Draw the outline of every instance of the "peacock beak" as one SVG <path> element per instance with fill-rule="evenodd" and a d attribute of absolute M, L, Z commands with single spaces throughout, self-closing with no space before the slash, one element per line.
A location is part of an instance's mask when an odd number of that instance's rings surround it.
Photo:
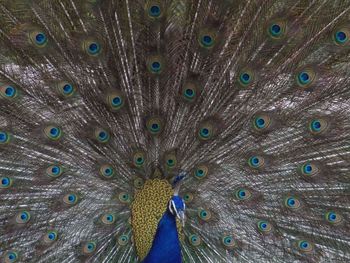
<path fill-rule="evenodd" d="M 177 215 L 181 222 L 183 227 L 185 226 L 185 220 L 186 220 L 184 211 L 179 211 Z"/>

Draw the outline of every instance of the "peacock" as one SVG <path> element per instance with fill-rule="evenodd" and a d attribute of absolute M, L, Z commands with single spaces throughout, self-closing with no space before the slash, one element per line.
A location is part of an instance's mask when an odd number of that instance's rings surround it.
<path fill-rule="evenodd" d="M 0 0 L 0 262 L 66 263 L 87 262 L 171 263 L 286 262 L 350 262 L 350 0 L 12 0 Z"/>

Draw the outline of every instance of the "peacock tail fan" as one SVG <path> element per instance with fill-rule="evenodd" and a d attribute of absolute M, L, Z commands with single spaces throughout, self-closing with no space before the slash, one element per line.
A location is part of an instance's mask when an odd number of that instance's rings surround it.
<path fill-rule="evenodd" d="M 350 0 L 252 0 L 248 1 L 216 0 L 0 0 L 0 262 L 66 263 L 85 262 L 141 262 L 146 263 L 219 262 L 350 262 L 350 88 Z"/>

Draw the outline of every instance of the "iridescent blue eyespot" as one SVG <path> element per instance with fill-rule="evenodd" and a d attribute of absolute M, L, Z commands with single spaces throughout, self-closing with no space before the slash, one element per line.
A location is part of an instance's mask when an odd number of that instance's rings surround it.
<path fill-rule="evenodd" d="M 297 242 L 299 250 L 302 252 L 308 253 L 312 251 L 313 249 L 313 244 L 308 241 L 304 240 L 301 240 Z"/>
<path fill-rule="evenodd" d="M 299 209 L 301 205 L 300 201 L 297 198 L 289 196 L 290 197 L 286 197 L 284 203 L 287 208 L 292 209 Z"/>
<path fill-rule="evenodd" d="M 198 132 L 198 136 L 200 140 L 205 141 L 210 140 L 214 135 L 214 127 L 210 122 L 206 122 L 201 124 L 200 125 Z"/>
<path fill-rule="evenodd" d="M 273 24 L 270 29 L 272 34 L 275 35 L 277 35 L 281 33 L 281 27 L 277 24 Z"/>
<path fill-rule="evenodd" d="M 263 167 L 264 163 L 264 158 L 260 156 L 253 156 L 249 158 L 248 163 L 250 167 L 255 168 L 259 168 Z"/>
<path fill-rule="evenodd" d="M 16 222 L 19 224 L 24 224 L 28 222 L 30 220 L 31 216 L 29 212 L 27 211 L 23 211 L 19 213 L 18 213 L 16 217 Z"/>
<path fill-rule="evenodd" d="M 265 130 L 269 127 L 271 123 L 271 119 L 268 115 L 264 114 L 261 114 L 256 116 L 253 121 L 253 126 L 256 131 L 261 131 Z"/>
<path fill-rule="evenodd" d="M 197 234 L 193 234 L 189 236 L 189 241 L 192 246 L 196 247 L 200 245 L 201 243 L 201 239 Z"/>
<path fill-rule="evenodd" d="M 8 86 L 5 90 L 5 94 L 7 97 L 11 97 L 11 98 L 15 96 L 16 92 L 16 89 L 14 87 L 10 86 Z"/>
<path fill-rule="evenodd" d="M 126 204 L 131 202 L 131 198 L 129 194 L 125 192 L 121 192 L 118 197 L 120 202 L 123 203 L 125 203 Z"/>
<path fill-rule="evenodd" d="M 73 88 L 71 84 L 65 84 L 63 87 L 63 92 L 65 95 L 69 95 L 73 92 Z"/>
<path fill-rule="evenodd" d="M 59 140 L 62 136 L 62 129 L 57 126 L 49 125 L 51 126 L 47 126 L 44 130 L 44 134 L 45 132 L 46 137 L 54 141 L 55 141 Z"/>
<path fill-rule="evenodd" d="M 5 144 L 9 143 L 10 139 L 10 135 L 9 133 L 4 131 L 0 131 L 0 146 L 1 144 Z"/>
<path fill-rule="evenodd" d="M 152 71 L 156 72 L 160 71 L 161 67 L 161 66 L 160 62 L 156 61 L 152 63 L 151 66 Z"/>
<path fill-rule="evenodd" d="M 160 55 L 153 55 L 148 58 L 146 64 L 148 69 L 150 73 L 155 74 L 159 74 L 163 71 L 164 61 L 162 56 Z"/>
<path fill-rule="evenodd" d="M 65 203 L 68 205 L 75 205 L 78 201 L 78 196 L 76 194 L 72 193 L 68 194 L 63 197 L 64 204 Z"/>
<path fill-rule="evenodd" d="M 14 98 L 17 97 L 18 93 L 17 88 L 12 85 L 0 83 L 0 98 L 2 97 L 9 100 Z"/>
<path fill-rule="evenodd" d="M 208 49 L 212 48 L 215 44 L 216 40 L 216 36 L 214 32 L 202 32 L 201 34 L 200 32 L 198 39 L 200 46 L 204 47 L 204 48 Z"/>
<path fill-rule="evenodd" d="M 147 120 L 146 126 L 148 130 L 152 135 L 156 135 L 160 133 L 162 130 L 162 123 L 161 119 L 157 118 L 158 117 L 154 117 Z"/>
<path fill-rule="evenodd" d="M 193 194 L 189 193 L 187 193 L 183 195 L 183 199 L 186 204 L 190 203 L 193 199 L 193 197 L 194 199 Z"/>
<path fill-rule="evenodd" d="M 297 77 L 297 83 L 300 87 L 305 88 L 309 87 L 314 81 L 316 77 L 316 75 L 315 71 L 311 68 L 305 68 L 305 69 L 298 72 Z"/>
<path fill-rule="evenodd" d="M 93 253 L 96 249 L 96 242 L 91 241 L 91 242 L 86 243 L 83 247 L 83 253 L 85 254 L 89 254 Z"/>
<path fill-rule="evenodd" d="M 316 134 L 315 135 L 324 133 L 326 131 L 328 127 L 328 121 L 324 119 L 314 119 L 309 122 L 309 130 L 312 134 Z"/>
<path fill-rule="evenodd" d="M 212 216 L 210 211 L 202 208 L 199 208 L 197 214 L 198 212 L 198 217 L 204 221 L 209 221 L 211 219 L 211 215 Z"/>
<path fill-rule="evenodd" d="M 57 240 L 58 236 L 58 235 L 57 231 L 53 230 L 49 231 L 48 231 L 44 237 L 44 241 L 46 244 L 50 244 Z"/>
<path fill-rule="evenodd" d="M 133 154 L 133 162 L 136 167 L 142 167 L 144 165 L 145 161 L 145 156 L 144 152 L 140 151 L 138 151 Z"/>
<path fill-rule="evenodd" d="M 45 33 L 41 31 L 35 31 L 31 32 L 29 36 L 30 36 L 30 40 L 34 46 L 41 48 L 46 46 L 48 42 L 48 39 Z"/>
<path fill-rule="evenodd" d="M 195 169 L 194 174 L 195 178 L 200 179 L 201 179 L 205 178 L 208 174 L 209 169 L 208 168 L 206 165 L 200 165 Z"/>
<path fill-rule="evenodd" d="M 62 175 L 63 171 L 63 168 L 59 165 L 53 165 L 49 166 L 46 170 L 46 173 L 49 177 L 56 178 Z"/>
<path fill-rule="evenodd" d="M 98 41 L 94 40 L 85 40 L 83 43 L 83 50 L 90 56 L 94 57 L 98 56 L 101 52 L 102 51 L 102 47 L 100 43 Z"/>
<path fill-rule="evenodd" d="M 115 216 L 112 214 L 106 214 L 102 216 L 102 222 L 107 225 L 110 225 L 114 223 L 115 221 Z"/>
<path fill-rule="evenodd" d="M 307 84 L 309 82 L 310 78 L 310 77 L 307 72 L 301 72 L 298 76 L 299 82 L 303 84 Z"/>
<path fill-rule="evenodd" d="M 18 256 L 17 252 L 11 251 L 9 251 L 5 254 L 4 259 L 5 259 L 4 262 L 7 263 L 12 263 L 17 262 L 18 258 Z"/>
<path fill-rule="evenodd" d="M 101 128 L 97 128 L 96 130 L 95 128 L 95 138 L 99 141 L 97 142 L 105 143 L 109 141 L 110 139 L 110 137 L 109 132 Z"/>
<path fill-rule="evenodd" d="M 279 21 L 277 22 L 271 23 L 268 29 L 269 36 L 274 39 L 278 39 L 283 37 L 285 35 L 286 27 L 286 23 L 283 21 Z"/>
<path fill-rule="evenodd" d="M 152 5 L 149 7 L 149 11 L 148 13 L 151 18 L 156 18 L 160 17 L 161 13 L 161 9 L 159 5 Z"/>
<path fill-rule="evenodd" d="M 234 240 L 233 236 L 229 235 L 224 235 L 221 240 L 222 240 L 222 243 L 226 249 L 231 249 L 237 246 L 237 242 Z"/>
<path fill-rule="evenodd" d="M 240 80 L 242 84 L 246 85 L 250 83 L 251 81 L 251 75 L 250 77 L 249 73 L 245 72 L 240 75 Z"/>
<path fill-rule="evenodd" d="M 250 191 L 247 189 L 242 189 L 244 188 L 236 190 L 235 195 L 238 200 L 246 200 L 250 199 L 252 195 Z"/>
<path fill-rule="evenodd" d="M 38 33 L 35 38 L 37 43 L 37 44 L 41 45 L 42 44 L 46 41 L 46 37 L 45 34 L 41 33 Z"/>
<path fill-rule="evenodd" d="M 182 89 L 182 97 L 188 102 L 192 102 L 196 99 L 197 95 L 198 85 L 194 83 L 190 82 L 186 82 Z"/>
<path fill-rule="evenodd" d="M 110 108 L 114 111 L 116 111 L 123 107 L 124 103 L 124 100 L 122 95 L 121 92 L 117 91 L 115 91 L 108 94 L 107 98 L 107 102 Z"/>
<path fill-rule="evenodd" d="M 267 234 L 271 232 L 272 228 L 272 226 L 269 222 L 264 220 L 261 220 L 257 222 L 258 231 L 263 234 Z"/>
<path fill-rule="evenodd" d="M 211 36 L 209 35 L 203 35 L 201 41 L 202 45 L 208 47 L 212 45 L 213 44 L 213 40 Z"/>
<path fill-rule="evenodd" d="M 68 82 L 63 81 L 56 84 L 56 88 L 59 93 L 60 94 L 64 97 L 66 98 L 70 97 L 74 95 L 76 90 L 73 84 L 72 84 Z"/>
<path fill-rule="evenodd" d="M 127 235 L 121 235 L 118 239 L 118 244 L 122 246 L 123 246 L 127 245 L 129 240 L 129 236 Z"/>
<path fill-rule="evenodd" d="M 325 216 L 326 220 L 331 224 L 335 225 L 339 224 L 343 221 L 343 217 L 338 213 L 334 211 L 330 211 L 325 214 Z"/>
<path fill-rule="evenodd" d="M 348 28 L 340 28 L 342 29 L 337 29 L 333 34 L 333 39 L 336 44 L 340 46 L 344 46 L 344 45 L 348 44 L 349 40 L 349 32 Z"/>
<path fill-rule="evenodd" d="M 108 164 L 104 164 L 103 166 L 102 164 L 99 170 L 100 175 L 105 178 L 108 179 L 112 178 L 115 174 L 115 171 L 112 165 Z"/>
<path fill-rule="evenodd" d="M 90 43 L 88 47 L 88 50 L 89 54 L 94 55 L 98 54 L 100 51 L 100 47 L 99 43 L 93 42 L 94 43 Z"/>
<path fill-rule="evenodd" d="M 0 177 L 0 188 L 7 188 L 11 187 L 13 182 L 11 178 L 7 177 Z"/>
<path fill-rule="evenodd" d="M 165 161 L 165 165 L 167 169 L 172 169 L 176 167 L 177 165 L 177 161 L 176 154 L 172 152 L 168 153 L 164 156 Z"/>

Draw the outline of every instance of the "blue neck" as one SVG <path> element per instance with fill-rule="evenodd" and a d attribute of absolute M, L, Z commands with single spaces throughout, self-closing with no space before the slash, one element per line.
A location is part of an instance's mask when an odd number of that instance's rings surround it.
<path fill-rule="evenodd" d="M 175 217 L 167 210 L 159 222 L 158 226 L 153 242 L 152 246 L 148 254 L 142 262 L 143 263 L 181 263 L 182 261 L 180 241 L 179 241 Z"/>

